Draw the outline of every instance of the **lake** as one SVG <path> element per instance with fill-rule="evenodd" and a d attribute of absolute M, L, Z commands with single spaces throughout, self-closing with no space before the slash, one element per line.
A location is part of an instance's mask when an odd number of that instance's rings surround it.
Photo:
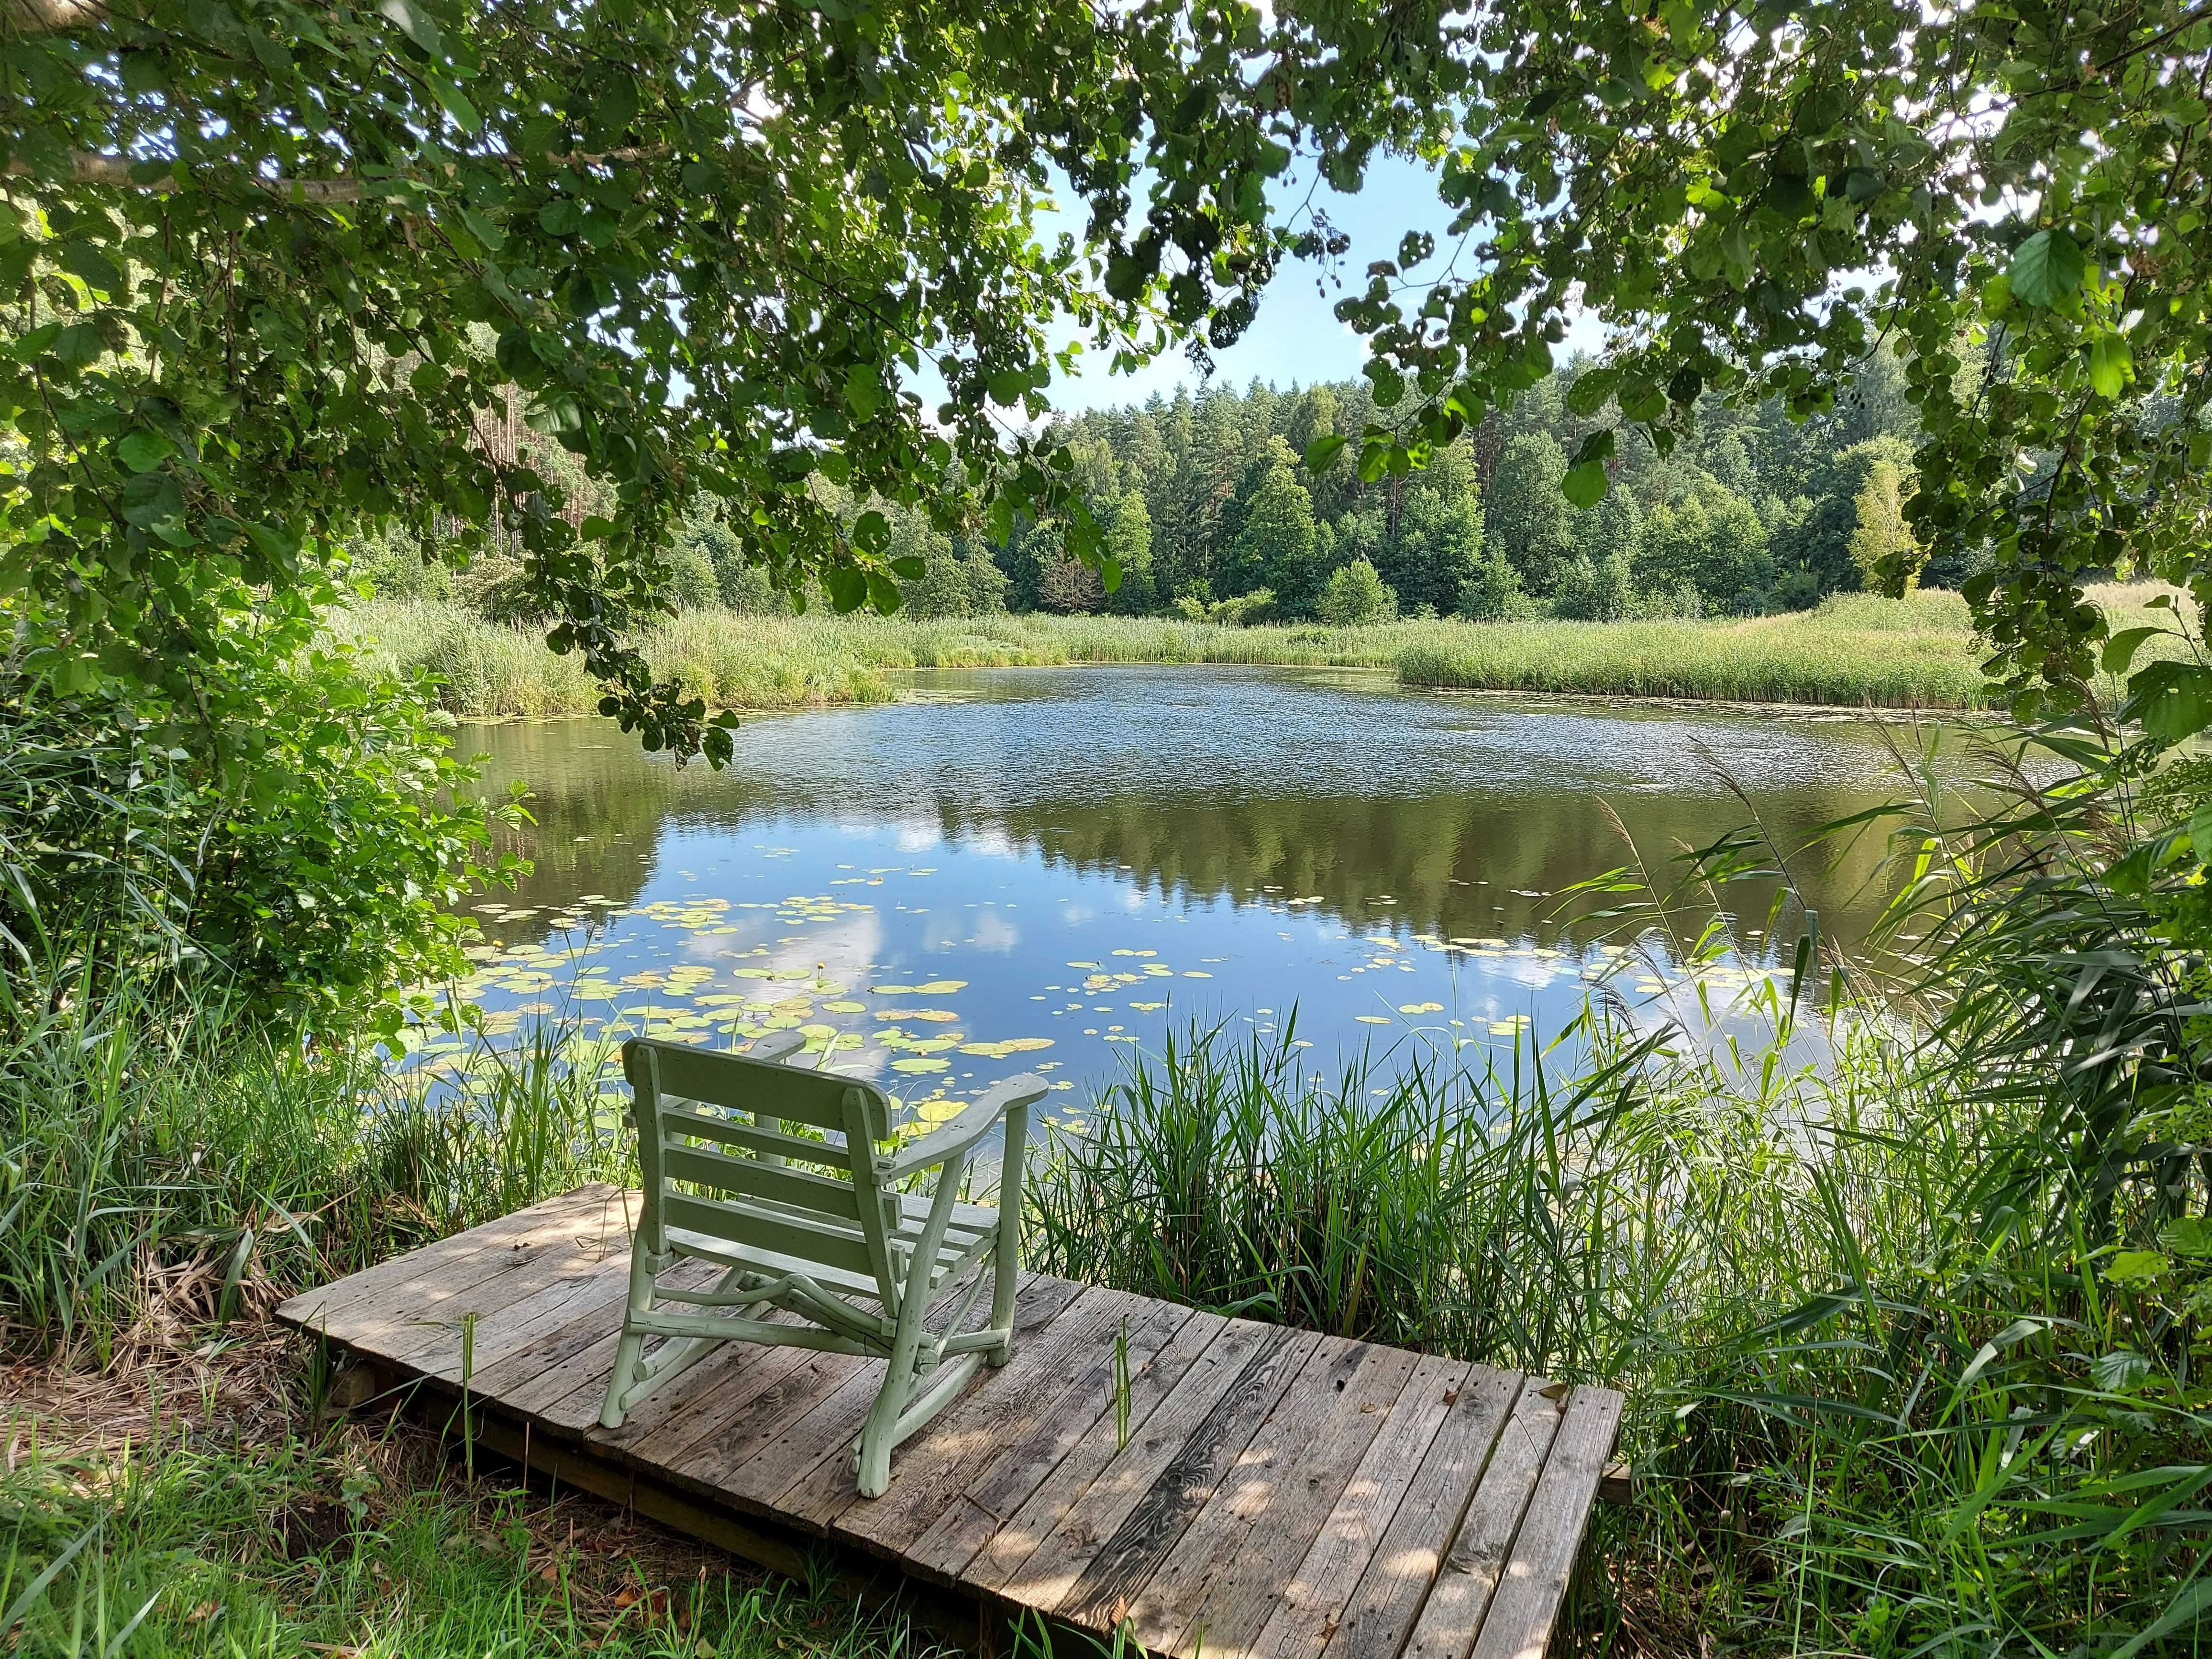
<path fill-rule="evenodd" d="M 537 825 L 514 843 L 537 866 L 519 889 L 477 903 L 478 971 L 463 986 L 495 1036 L 552 1015 L 607 1035 L 641 1031 L 727 1046 L 773 1029 L 799 1029 L 840 1067 L 879 1079 L 908 1115 L 933 1121 L 1003 1075 L 1042 1072 L 1073 1112 L 1128 1055 L 1202 1019 L 1311 1043 L 1319 1060 L 1360 1045 L 1413 1042 L 1498 1052 L 1555 1036 L 1608 969 L 1631 1002 L 1661 993 L 1668 945 L 1627 965 L 1562 891 L 1630 860 L 1614 817 L 1654 869 L 1758 816 L 1784 842 L 1877 799 L 1890 773 L 1878 732 L 1857 719 L 1816 712 L 1729 711 L 1407 694 L 1387 677 L 1330 671 L 1115 667 L 914 673 L 897 704 L 748 717 L 727 769 L 674 766 L 598 720 L 464 726 L 461 749 L 487 754 L 487 783 L 526 780 Z M 1869 851 L 1832 867 L 1824 854 L 1794 872 L 1827 934 L 1852 944 L 1874 910 Z M 1802 916 L 1769 882 L 1730 890 L 1741 940 L 1735 983 L 1790 955 Z"/>

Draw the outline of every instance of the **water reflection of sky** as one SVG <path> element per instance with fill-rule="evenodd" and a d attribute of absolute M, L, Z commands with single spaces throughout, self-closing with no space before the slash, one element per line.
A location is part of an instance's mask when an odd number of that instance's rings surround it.
<path fill-rule="evenodd" d="M 675 770 L 591 721 L 472 729 L 465 741 L 492 751 L 491 778 L 526 777 L 539 824 L 525 846 L 539 866 L 518 891 L 477 903 L 479 970 L 464 987 L 495 1036 L 555 1013 L 610 1036 L 642 1031 L 724 1047 L 776 1030 L 799 1030 L 837 1067 L 876 1078 L 925 1119 L 1015 1071 L 1038 1070 L 1077 1101 L 1137 1043 L 1155 1050 L 1193 1019 L 1278 1034 L 1285 1027 L 1323 1052 L 1405 1038 L 1500 1051 L 1567 1024 L 1613 949 L 1559 912 L 1558 890 L 1626 857 L 1599 802 L 1611 801 L 1655 861 L 1735 825 L 1744 805 L 1717 778 L 1714 757 L 1784 833 L 1859 805 L 1880 781 L 1877 746 L 1855 725 L 1498 703 L 1402 695 L 1374 682 L 1271 672 L 1109 670 L 931 676 L 921 701 L 749 721 L 729 771 Z M 1823 867 L 1805 876 L 1833 918 L 1858 909 L 1848 872 Z M 1765 930 L 1772 889 L 1746 892 L 1744 930 Z M 1630 963 L 1618 981 L 1633 997 L 1657 990 L 1647 968 Z"/>

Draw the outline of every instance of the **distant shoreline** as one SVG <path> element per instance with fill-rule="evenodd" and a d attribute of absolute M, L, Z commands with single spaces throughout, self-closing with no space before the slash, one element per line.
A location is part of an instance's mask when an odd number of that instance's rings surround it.
<path fill-rule="evenodd" d="M 906 671 L 1086 665 L 1243 665 L 1389 672 L 1407 690 L 1838 714 L 1985 713 L 1990 707 L 1979 646 L 1958 595 L 1930 591 L 1893 601 L 1867 595 L 1836 596 L 1813 611 L 1756 617 L 1616 622 L 1409 620 L 1344 629 L 1300 623 L 1239 628 L 1163 618 L 1001 614 L 926 619 L 747 614 L 715 608 L 689 611 L 657 625 L 639 641 L 659 674 L 678 676 L 715 708 L 758 713 L 896 702 L 895 676 Z M 490 622 L 450 601 L 368 601 L 333 614 L 332 632 L 362 645 L 371 661 L 401 672 L 426 669 L 441 678 L 440 706 L 460 719 L 502 720 L 591 714 L 599 696 L 574 656 L 554 656 L 534 629 Z M 2099 591 L 2117 629 L 2137 619 L 2153 589 L 2110 586 Z"/>

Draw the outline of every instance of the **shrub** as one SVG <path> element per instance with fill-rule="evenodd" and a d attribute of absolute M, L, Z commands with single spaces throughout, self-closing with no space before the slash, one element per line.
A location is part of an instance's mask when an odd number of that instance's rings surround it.
<path fill-rule="evenodd" d="M 218 665 L 166 694 L 142 681 L 118 677 L 77 696 L 27 668 L 0 677 L 0 921 L 19 969 L 70 951 L 133 969 L 146 964 L 226 982 L 267 1016 L 292 1017 L 319 1027 L 398 1024 L 390 986 L 459 969 L 457 901 L 497 867 L 485 861 L 494 811 L 467 792 L 474 773 L 452 752 L 452 717 L 436 709 L 429 678 L 379 667 L 359 648 L 257 616 L 245 589 L 210 596 L 232 608 Z"/>
<path fill-rule="evenodd" d="M 1360 625 L 1387 620 L 1395 613 L 1395 593 L 1383 582 L 1372 562 L 1361 557 L 1334 571 L 1324 587 L 1316 611 L 1322 620 L 1338 626 Z"/>

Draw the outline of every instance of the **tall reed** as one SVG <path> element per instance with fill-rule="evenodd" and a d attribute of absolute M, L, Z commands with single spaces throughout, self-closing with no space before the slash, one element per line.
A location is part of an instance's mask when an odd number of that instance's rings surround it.
<path fill-rule="evenodd" d="M 595 1178 L 621 1178 L 631 1158 L 609 1086 L 609 1050 L 550 1024 L 508 1048 L 478 1041 L 441 1082 L 391 1074 L 373 1050 L 301 1045 L 210 988 L 123 973 L 99 979 L 82 962 L 50 975 L 18 975 L 0 996 L 0 1317 L 8 1346 L 78 1346 L 104 1362 L 118 1340 L 161 1340 L 203 1322 L 268 1304 L 283 1294 Z"/>

